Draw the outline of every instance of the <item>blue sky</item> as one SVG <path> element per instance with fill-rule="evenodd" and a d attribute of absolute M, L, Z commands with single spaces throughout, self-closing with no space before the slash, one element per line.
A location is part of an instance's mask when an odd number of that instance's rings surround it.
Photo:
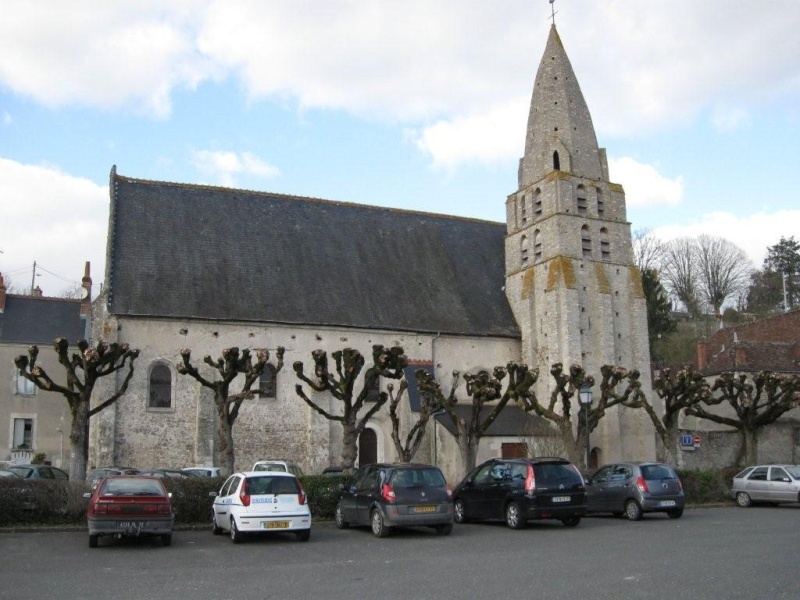
<path fill-rule="evenodd" d="M 108 209 L 108 175 L 112 165 L 129 177 L 236 187 L 503 221 L 505 198 L 516 190 L 517 162 L 522 153 L 532 84 L 550 27 L 551 6 L 547 0 L 408 0 L 402 3 L 355 0 L 228 0 L 116 1 L 94 5 L 68 0 L 4 0 L 0 32 L 0 271 L 19 292 L 35 282 L 48 295 L 57 295 L 79 282 L 86 261 L 91 261 L 96 294 L 103 279 Z M 608 151 L 612 181 L 624 185 L 633 230 L 649 229 L 663 240 L 706 233 L 726 238 L 743 248 L 759 268 L 767 247 L 786 235 L 800 238 L 800 206 L 797 181 L 800 159 L 800 1 L 783 0 L 755 3 L 745 0 L 556 0 L 556 25 L 592 113 L 599 144 Z"/>

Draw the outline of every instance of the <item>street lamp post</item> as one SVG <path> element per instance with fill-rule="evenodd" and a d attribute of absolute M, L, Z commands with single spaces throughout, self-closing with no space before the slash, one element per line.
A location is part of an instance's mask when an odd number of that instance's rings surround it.
<path fill-rule="evenodd" d="M 589 427 L 589 411 L 591 407 L 593 393 L 591 387 L 585 383 L 580 389 L 579 394 L 580 403 L 582 404 L 584 409 L 585 423 L 586 453 L 586 470 L 588 471 L 590 467 L 590 450 Z"/>

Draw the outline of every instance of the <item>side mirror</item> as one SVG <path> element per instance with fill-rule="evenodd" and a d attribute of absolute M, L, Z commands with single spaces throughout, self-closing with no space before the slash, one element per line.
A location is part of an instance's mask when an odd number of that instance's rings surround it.
<path fill-rule="evenodd" d="M 87 500 L 91 498 L 92 494 L 88 492 L 86 492 L 82 494 L 82 497 Z"/>
<path fill-rule="evenodd" d="M 218 496 L 218 492 L 216 491 L 210 491 L 208 495 L 213 498 L 217 497 Z"/>

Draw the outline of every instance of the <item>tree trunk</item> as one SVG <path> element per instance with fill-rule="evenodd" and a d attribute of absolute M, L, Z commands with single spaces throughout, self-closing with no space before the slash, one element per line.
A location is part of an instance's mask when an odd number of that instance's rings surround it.
<path fill-rule="evenodd" d="M 756 432 L 743 428 L 740 431 L 740 435 L 742 439 L 741 449 L 737 458 L 737 467 L 743 467 L 753 464 L 757 464 L 757 439 Z"/>
<path fill-rule="evenodd" d="M 677 422 L 666 427 L 663 434 L 656 433 L 656 459 L 677 468 L 683 468 L 683 455 L 680 444 L 679 428 Z"/>
<path fill-rule="evenodd" d="M 465 475 L 472 471 L 476 467 L 477 451 L 477 443 L 470 445 L 465 434 L 463 434 L 456 437 L 458 446 L 461 456 L 465 471 L 464 474 Z"/>
<path fill-rule="evenodd" d="M 69 477 L 71 481 L 85 481 L 87 468 L 87 455 L 90 405 L 88 400 L 79 400 L 76 408 L 73 412 L 73 416 L 70 435 L 70 448 Z"/>
<path fill-rule="evenodd" d="M 218 443 L 216 464 L 220 467 L 222 474 L 227 477 L 235 471 L 235 462 L 234 445 L 232 431 L 232 426 L 228 420 L 228 412 L 224 406 L 217 405 L 218 413 Z"/>
<path fill-rule="evenodd" d="M 344 421 L 343 424 L 343 437 L 342 460 L 341 466 L 346 471 L 350 471 L 354 469 L 356 460 L 358 455 L 356 427 L 354 424 Z"/>

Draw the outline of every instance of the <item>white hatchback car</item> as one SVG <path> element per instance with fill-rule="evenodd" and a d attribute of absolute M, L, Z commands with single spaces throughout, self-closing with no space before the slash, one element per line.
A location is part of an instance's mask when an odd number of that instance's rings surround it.
<path fill-rule="evenodd" d="M 258 532 L 293 532 L 299 541 L 306 541 L 310 539 L 312 517 L 306 494 L 300 481 L 292 473 L 273 471 L 250 471 L 233 473 L 224 483 L 219 492 L 211 492 L 210 496 L 214 497 L 212 509 L 212 529 L 215 536 L 229 531 L 232 543 L 241 543 L 244 534 Z"/>

